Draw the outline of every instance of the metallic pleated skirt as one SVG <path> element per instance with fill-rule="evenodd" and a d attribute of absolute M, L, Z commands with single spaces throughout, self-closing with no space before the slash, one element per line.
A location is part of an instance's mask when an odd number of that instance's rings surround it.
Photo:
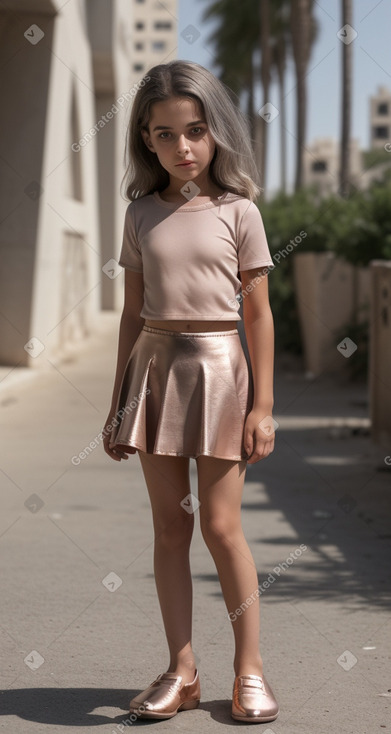
<path fill-rule="evenodd" d="M 253 402 L 253 386 L 251 370 L 247 362 L 237 329 L 211 332 L 177 332 L 144 325 L 131 351 L 122 379 L 117 402 L 110 444 L 128 453 L 135 453 L 137 449 L 147 453 L 197 458 L 200 454 L 239 461 L 248 458 L 243 441 L 244 424 Z"/>

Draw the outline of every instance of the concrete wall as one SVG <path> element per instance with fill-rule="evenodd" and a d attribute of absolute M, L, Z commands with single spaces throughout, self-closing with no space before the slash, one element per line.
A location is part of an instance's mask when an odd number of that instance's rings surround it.
<path fill-rule="evenodd" d="M 128 203 L 120 197 L 119 187 L 124 171 L 123 162 L 126 126 L 130 111 L 131 97 L 128 92 L 134 84 L 134 76 L 131 69 L 132 44 L 133 3 L 128 0 L 119 0 L 113 3 L 102 0 L 87 0 L 87 16 L 88 32 L 91 43 L 95 97 L 95 121 L 103 124 L 95 138 L 97 149 L 99 175 L 98 188 L 99 210 L 98 214 L 101 237 L 101 268 L 113 258 L 117 257 L 122 238 L 124 213 Z M 103 309 L 119 309 L 123 301 L 122 276 L 111 278 L 106 274 L 111 268 L 107 267 L 101 273 L 101 305 Z"/>
<path fill-rule="evenodd" d="M 358 268 L 329 252 L 305 252 L 293 254 L 295 294 L 303 344 L 305 367 L 307 374 L 316 377 L 324 373 L 343 373 L 345 368 L 343 356 L 350 356 L 350 349 L 346 352 L 346 344 L 339 342 L 335 336 L 345 325 L 351 323 L 356 314 L 359 324 L 364 318 L 362 311 L 363 306 L 369 307 L 370 295 L 370 281 L 368 268 Z M 343 336 L 350 338 L 348 333 Z"/>
<path fill-rule="evenodd" d="M 372 439 L 389 450 L 391 443 L 391 261 L 381 260 L 375 260 L 370 263 L 371 285 L 370 340 L 369 376 L 370 390 L 370 413 L 372 428 Z"/>
<path fill-rule="evenodd" d="M 6 163 L 0 176 L 2 229 L 0 237 L 1 261 L 0 288 L 0 364 L 44 368 L 46 361 L 60 360 L 81 340 L 92 332 L 101 308 L 120 308 L 123 301 L 123 274 L 113 278 L 102 267 L 118 255 L 121 244 L 124 212 L 127 202 L 121 198 L 119 189 L 122 176 L 125 133 L 129 104 L 126 94 L 133 84 L 130 60 L 132 3 L 127 0 L 112 2 L 92 0 L 60 4 L 46 2 L 16 3 L 0 13 L 3 41 L 0 51 L 1 62 L 8 70 L 2 77 L 3 119 L 1 153 Z M 117 101 L 117 111 L 110 112 Z"/>
<path fill-rule="evenodd" d="M 15 3 L 10 11 L 1 12 L 2 35 L 1 62 L 7 69 L 7 74 L 2 73 L 3 129 L 1 153 L 5 162 L 1 178 L 1 217 L 3 221 L 0 244 L 2 257 L 0 284 L 0 362 L 9 365 L 42 367 L 44 362 L 61 358 L 72 341 L 85 337 L 93 327 L 100 304 L 100 237 L 98 223 L 97 170 L 96 143 L 93 139 L 78 156 L 71 148 L 74 139 L 93 125 L 95 114 L 91 54 L 83 3 L 66 3 L 61 11 L 57 2 L 35 4 L 33 0 L 30 4 Z"/>

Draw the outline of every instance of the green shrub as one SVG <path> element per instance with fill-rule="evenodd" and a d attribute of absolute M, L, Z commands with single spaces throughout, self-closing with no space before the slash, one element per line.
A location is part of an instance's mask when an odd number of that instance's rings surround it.
<path fill-rule="evenodd" d="M 374 182 L 368 190 L 357 192 L 347 201 L 341 212 L 335 232 L 335 243 L 334 248 L 337 255 L 356 265 L 367 266 L 372 259 L 391 259 L 391 184 L 389 180 L 384 183 Z"/>
<path fill-rule="evenodd" d="M 302 355 L 301 333 L 294 289 L 293 268 L 293 259 L 296 252 L 315 251 L 320 252 L 331 248 L 331 230 L 333 222 L 333 208 L 339 205 L 339 199 L 331 200 L 327 199 L 319 200 L 315 190 L 307 188 L 292 195 L 279 194 L 272 201 L 260 204 L 260 209 L 266 230 L 270 251 L 276 267 L 269 273 L 269 285 L 270 301 L 275 323 L 275 343 L 277 351 L 286 351 Z M 291 241 L 295 249 L 281 254 Z M 300 238 L 299 244 L 294 241 Z"/>
<path fill-rule="evenodd" d="M 316 252 L 329 251 L 355 265 L 367 266 L 371 259 L 391 259 L 391 170 L 381 182 L 374 182 L 369 189 L 363 191 L 355 190 L 347 200 L 334 194 L 321 198 L 315 188 L 305 188 L 291 195 L 280 193 L 270 202 L 260 202 L 259 207 L 264 223 L 270 250 L 276 267 L 269 273 L 269 291 L 275 326 L 276 349 L 302 354 L 301 336 L 294 289 L 293 270 L 293 259 L 297 252 L 312 251 Z M 277 254 L 303 232 L 301 242 L 283 256 Z M 362 338 L 364 352 L 367 336 Z"/>

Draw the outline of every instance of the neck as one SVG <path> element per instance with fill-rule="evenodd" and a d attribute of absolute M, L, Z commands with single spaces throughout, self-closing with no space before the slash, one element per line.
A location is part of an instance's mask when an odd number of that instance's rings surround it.
<path fill-rule="evenodd" d="M 178 197 L 183 196 L 181 189 L 187 184 L 194 184 L 198 190 L 196 196 L 203 197 L 213 197 L 221 194 L 222 190 L 219 186 L 212 182 L 207 171 L 195 178 L 188 181 L 184 181 L 173 176 L 170 176 L 170 182 L 168 186 L 164 191 L 167 195 L 177 195 Z"/>

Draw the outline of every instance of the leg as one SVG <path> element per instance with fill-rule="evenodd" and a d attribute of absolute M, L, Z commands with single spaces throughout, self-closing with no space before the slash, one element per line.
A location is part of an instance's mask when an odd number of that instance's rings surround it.
<path fill-rule="evenodd" d="M 241 522 L 241 502 L 247 461 L 236 462 L 207 456 L 198 456 L 197 460 L 200 521 L 201 532 L 215 563 L 228 613 L 233 613 L 231 618 L 235 641 L 235 650 L 234 665 L 235 675 L 262 675 L 262 660 L 259 650 L 259 596 L 255 593 L 258 588 L 258 576 L 252 555 L 243 533 Z M 241 615 L 234 615 L 235 611 L 252 595 L 253 602 L 246 607 Z"/>
<path fill-rule="evenodd" d="M 142 468 L 150 499 L 153 517 L 154 535 L 154 569 L 155 581 L 170 654 L 170 662 L 167 671 L 183 675 L 184 683 L 194 680 L 195 663 L 191 644 L 192 612 L 192 583 L 189 556 L 190 545 L 194 526 L 194 513 L 188 513 L 179 503 L 191 490 L 189 478 L 189 459 L 185 457 L 154 455 L 138 451 Z"/>

